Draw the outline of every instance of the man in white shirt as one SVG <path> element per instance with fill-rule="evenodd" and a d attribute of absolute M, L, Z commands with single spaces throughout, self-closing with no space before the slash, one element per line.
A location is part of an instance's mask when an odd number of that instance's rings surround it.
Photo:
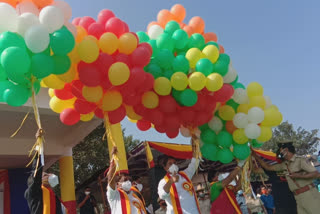
<path fill-rule="evenodd" d="M 167 205 L 167 214 L 201 214 L 197 198 L 191 179 L 195 173 L 197 169 L 198 165 L 198 161 L 193 157 L 187 169 L 179 172 L 179 169 L 174 158 L 170 157 L 166 157 L 163 162 L 163 166 L 167 174 L 159 183 L 158 188 L 158 194 L 160 198 L 165 200 Z"/>
<path fill-rule="evenodd" d="M 116 168 L 116 164 L 112 161 L 109 168 L 108 175 L 108 180 L 107 197 L 111 210 L 111 214 L 147 214 L 143 203 L 138 196 L 135 195 L 131 190 L 132 185 L 130 176 L 125 174 L 119 175 L 121 176 L 115 175 Z M 115 146 L 111 154 L 116 154 L 117 150 Z M 116 180 L 119 180 L 117 185 Z"/>

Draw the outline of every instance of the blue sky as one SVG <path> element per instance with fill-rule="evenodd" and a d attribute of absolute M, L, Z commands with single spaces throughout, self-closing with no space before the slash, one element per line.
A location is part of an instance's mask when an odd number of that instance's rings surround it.
<path fill-rule="evenodd" d="M 206 22 L 205 32 L 215 32 L 218 37 L 218 42 L 224 46 L 227 54 L 231 57 L 233 64 L 239 75 L 239 81 L 246 85 L 252 81 L 256 81 L 262 84 L 265 90 L 265 95 L 269 95 L 274 103 L 278 106 L 285 119 L 296 126 L 301 126 L 307 130 L 319 129 L 320 116 L 320 87 L 319 83 L 320 75 L 320 23 L 320 1 L 316 0 L 301 1 L 293 0 L 270 0 L 266 1 L 248 0 L 223 0 L 218 1 L 210 0 L 203 1 L 135 0 L 115 0 L 111 1 L 105 0 L 66 0 L 71 6 L 73 10 L 73 17 L 82 16 L 90 16 L 96 19 L 98 12 L 102 9 L 111 9 L 120 18 L 128 23 L 131 31 L 146 31 L 147 24 L 156 19 L 157 13 L 162 9 L 170 9 L 172 5 L 179 3 L 183 4 L 187 11 L 186 22 L 193 16 L 201 16 Z M 132 124 L 126 120 L 122 124 L 126 130 L 126 134 L 132 134 L 136 139 L 182 143 L 189 143 L 188 139 L 180 136 L 172 140 L 154 131 L 141 132 Z"/>

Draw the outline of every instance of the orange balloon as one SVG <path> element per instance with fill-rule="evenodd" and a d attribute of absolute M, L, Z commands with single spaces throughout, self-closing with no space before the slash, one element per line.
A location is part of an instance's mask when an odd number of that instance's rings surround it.
<path fill-rule="evenodd" d="M 219 53 L 225 53 L 224 47 L 223 46 L 219 44 Z"/>
<path fill-rule="evenodd" d="M 186 25 L 186 24 L 182 22 L 181 24 L 180 22 L 180 28 L 183 29 Z"/>
<path fill-rule="evenodd" d="M 0 2 L 2 3 L 6 3 L 12 6 L 12 7 L 16 7 L 17 3 L 17 0 L 1 0 Z"/>
<path fill-rule="evenodd" d="M 184 19 L 186 15 L 186 11 L 184 7 L 180 4 L 175 4 L 171 9 L 170 11 L 173 15 L 176 21 L 178 22 L 182 22 Z"/>
<path fill-rule="evenodd" d="M 212 32 L 207 32 L 209 33 L 204 33 L 203 37 L 204 37 L 206 43 L 210 41 L 218 42 L 217 41 L 217 35 L 216 34 Z"/>
<path fill-rule="evenodd" d="M 51 5 L 53 2 L 53 0 L 32 0 L 32 2 L 40 8 L 42 8 L 46 6 Z"/>
<path fill-rule="evenodd" d="M 189 26 L 193 27 L 193 28 L 195 32 L 196 33 L 200 33 L 204 32 L 205 24 L 204 20 L 201 17 L 197 16 L 192 18 L 191 19 L 189 22 Z"/>
<path fill-rule="evenodd" d="M 236 127 L 235 127 L 232 120 L 231 121 L 227 121 L 225 127 L 226 125 L 226 129 L 230 134 L 234 134 L 232 133 L 238 128 Z"/>
<path fill-rule="evenodd" d="M 154 25 L 159 25 L 159 23 L 155 21 L 153 21 L 149 23 L 147 27 L 147 31 L 149 31 L 150 28 Z"/>
<path fill-rule="evenodd" d="M 165 26 L 169 21 L 173 20 L 173 16 L 169 10 L 164 9 L 162 10 L 158 13 L 157 20 L 161 27 L 165 28 Z"/>
<path fill-rule="evenodd" d="M 194 33 L 194 31 L 193 27 L 187 25 L 185 26 L 184 26 L 183 30 L 186 31 L 189 37 Z"/>

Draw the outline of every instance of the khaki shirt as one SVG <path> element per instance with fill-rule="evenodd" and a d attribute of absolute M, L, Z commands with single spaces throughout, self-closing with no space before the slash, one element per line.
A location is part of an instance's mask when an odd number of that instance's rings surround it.
<path fill-rule="evenodd" d="M 289 161 L 287 160 L 279 164 L 273 165 L 274 170 L 277 171 L 284 171 L 288 184 L 290 191 L 294 191 L 304 186 L 312 184 L 313 179 L 304 179 L 294 178 L 294 179 L 289 176 L 289 173 L 300 173 L 304 174 L 316 171 L 316 168 L 306 161 L 306 159 L 302 157 L 299 157 L 295 155 L 293 155 L 293 156 Z M 295 184 L 294 180 L 297 181 L 295 182 L 301 187 L 299 187 Z M 289 171 L 288 172 L 287 165 L 289 169 Z"/>

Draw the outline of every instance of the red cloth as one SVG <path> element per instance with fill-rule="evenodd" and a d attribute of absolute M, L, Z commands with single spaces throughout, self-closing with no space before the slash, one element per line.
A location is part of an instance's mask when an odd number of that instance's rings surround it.
<path fill-rule="evenodd" d="M 218 198 L 216 200 L 212 202 L 212 206 L 210 212 L 212 214 L 239 214 L 239 210 L 241 214 L 241 212 L 235 197 L 234 193 L 226 188 L 220 193 L 220 194 Z M 226 192 L 227 190 L 229 194 L 235 204 L 232 204 Z M 238 209 L 238 212 L 235 208 L 234 205 L 235 205 Z"/>

